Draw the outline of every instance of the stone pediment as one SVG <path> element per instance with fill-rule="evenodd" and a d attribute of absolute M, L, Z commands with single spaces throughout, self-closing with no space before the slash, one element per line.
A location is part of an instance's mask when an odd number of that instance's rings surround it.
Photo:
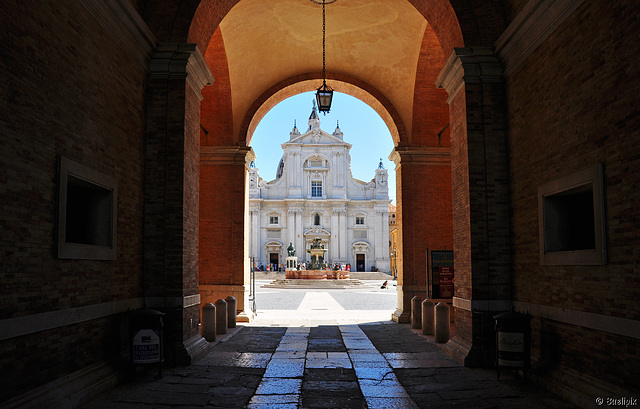
<path fill-rule="evenodd" d="M 294 139 L 287 142 L 282 145 L 293 144 L 303 144 L 307 145 L 311 144 L 328 145 L 340 145 L 351 146 L 351 145 L 336 137 L 330 134 L 319 129 L 314 129 Z"/>
<path fill-rule="evenodd" d="M 366 242 L 362 241 L 358 241 L 354 243 L 353 242 L 352 248 L 353 246 L 354 251 L 368 251 L 369 247 L 369 244 Z"/>
<path fill-rule="evenodd" d="M 325 229 L 318 226 L 314 226 L 304 231 L 304 236 L 330 236 L 331 234 L 330 232 Z"/>

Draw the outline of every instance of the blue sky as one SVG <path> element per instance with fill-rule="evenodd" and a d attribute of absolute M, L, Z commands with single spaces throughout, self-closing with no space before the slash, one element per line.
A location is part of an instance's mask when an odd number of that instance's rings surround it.
<path fill-rule="evenodd" d="M 395 187 L 396 183 L 395 164 L 387 159 L 393 148 L 393 141 L 387 126 L 376 112 L 366 104 L 358 99 L 335 91 L 330 113 L 326 115 L 320 114 L 321 128 L 328 133 L 334 133 L 337 120 L 344 135 L 344 140 L 352 145 L 350 153 L 352 174 L 354 178 L 367 182 L 373 179 L 381 157 L 389 176 L 389 196 L 395 205 Z M 312 109 L 312 102 L 315 98 L 315 92 L 307 92 L 288 98 L 277 105 L 268 112 L 258 125 L 252 138 L 251 145 L 257 157 L 256 162 L 260 177 L 268 181 L 275 179 L 276 169 L 283 152 L 280 144 L 287 142 L 295 120 L 301 133 L 308 129 L 308 119 Z"/>

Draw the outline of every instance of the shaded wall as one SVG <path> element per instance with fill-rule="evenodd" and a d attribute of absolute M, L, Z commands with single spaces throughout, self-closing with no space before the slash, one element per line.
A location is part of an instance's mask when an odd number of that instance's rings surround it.
<path fill-rule="evenodd" d="M 640 387 L 637 364 L 640 341 L 637 329 L 640 316 L 640 250 L 639 215 L 640 191 L 640 104 L 638 100 L 638 44 L 640 34 L 637 28 L 638 4 L 629 2 L 584 2 L 507 78 L 511 188 L 511 204 L 513 215 L 514 269 L 514 296 L 517 308 L 536 312 L 533 322 L 533 355 L 541 376 L 563 381 L 578 376 L 591 376 L 629 390 Z M 607 261 L 606 265 L 541 265 L 539 253 L 538 186 L 603 163 Z M 599 323 L 611 324 L 611 332 L 594 329 Z M 635 327 L 636 337 L 626 336 L 618 332 Z M 575 322 L 578 316 L 585 317 L 582 323 Z"/>
<path fill-rule="evenodd" d="M 7 327 L 17 327 L 22 335 L 0 340 L 0 401 L 88 366 L 103 362 L 118 364 L 126 350 L 127 320 L 119 311 L 142 304 L 142 249 L 144 89 L 147 74 L 144 65 L 103 29 L 91 13 L 73 1 L 47 1 L 27 2 L 9 1 L 3 3 L 0 13 L 3 40 L 0 44 L 0 122 L 2 135 L 0 139 L 0 245 L 0 319 L 3 325 L 3 337 L 8 336 Z M 57 156 L 62 156 L 116 179 L 118 183 L 117 226 L 117 256 L 115 260 L 63 260 L 55 257 L 57 203 Z"/>

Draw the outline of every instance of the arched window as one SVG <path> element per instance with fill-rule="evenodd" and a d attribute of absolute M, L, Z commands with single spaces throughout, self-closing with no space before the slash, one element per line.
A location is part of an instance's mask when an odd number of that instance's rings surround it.
<path fill-rule="evenodd" d="M 316 213 L 314 217 L 314 225 L 319 226 L 320 224 L 320 214 Z"/>

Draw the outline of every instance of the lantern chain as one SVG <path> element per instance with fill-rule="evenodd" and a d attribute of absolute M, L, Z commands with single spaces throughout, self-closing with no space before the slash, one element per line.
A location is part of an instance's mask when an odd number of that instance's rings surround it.
<path fill-rule="evenodd" d="M 326 27 L 325 4 L 332 4 L 338 0 L 322 0 L 322 2 L 315 0 L 309 0 L 316 4 L 322 4 L 322 8 L 323 8 L 322 12 L 323 20 L 322 32 L 323 44 L 323 70 L 322 68 L 323 81 L 326 85 Z"/>

